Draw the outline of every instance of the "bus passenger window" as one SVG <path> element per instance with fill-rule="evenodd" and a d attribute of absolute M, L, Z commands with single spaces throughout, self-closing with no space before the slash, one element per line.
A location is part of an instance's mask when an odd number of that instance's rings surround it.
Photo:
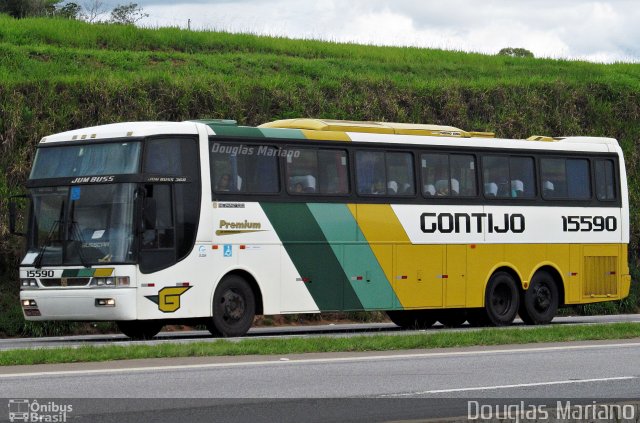
<path fill-rule="evenodd" d="M 515 198 L 532 198 L 536 196 L 535 184 L 534 159 L 531 157 L 509 157 L 510 173 L 510 197 Z"/>
<path fill-rule="evenodd" d="M 486 197 L 497 198 L 531 198 L 535 197 L 535 181 L 534 160 L 532 157 L 504 156 L 485 156 L 483 159 L 483 168 L 484 192 Z"/>
<path fill-rule="evenodd" d="M 610 201 L 616 199 L 615 183 L 614 168 L 614 164 L 612 160 L 596 160 L 595 163 L 596 189 L 597 198 L 601 201 Z"/>
<path fill-rule="evenodd" d="M 445 154 L 421 154 L 421 167 L 423 190 L 423 194 L 426 196 L 441 196 L 448 195 L 449 189 L 449 155 Z"/>
<path fill-rule="evenodd" d="M 489 197 L 502 198 L 510 197 L 509 162 L 509 158 L 505 156 L 485 156 L 483 159 L 483 177 L 485 189 L 485 195 Z"/>
<path fill-rule="evenodd" d="M 296 153 L 288 156 L 286 160 L 287 182 L 287 188 L 288 192 L 295 195 L 300 194 L 318 194 L 339 195 L 349 193 L 348 174 L 348 167 L 346 151 L 342 150 L 328 150 L 297 149 L 289 148 Z"/>
<path fill-rule="evenodd" d="M 456 196 L 466 196 L 464 197 L 475 196 L 477 193 L 476 180 L 476 173 L 475 159 L 473 155 L 452 154 L 450 157 L 450 173 L 451 195 Z"/>
<path fill-rule="evenodd" d="M 358 194 L 369 195 L 382 195 L 386 194 L 386 186 L 384 182 L 386 178 L 384 152 L 360 151 L 356 152 L 356 164 L 357 190 Z"/>
<path fill-rule="evenodd" d="M 213 194 L 243 192 L 261 194 L 276 193 L 280 191 L 278 165 L 278 149 L 272 146 L 235 144 L 231 143 L 222 143 L 211 140 L 210 145 L 211 181 Z"/>
<path fill-rule="evenodd" d="M 413 156 L 409 153 L 399 153 L 391 152 L 386 154 L 387 195 L 415 195 L 414 179 Z"/>
<path fill-rule="evenodd" d="M 318 164 L 317 151 L 308 149 L 295 149 L 289 149 L 296 154 L 291 154 L 286 157 L 286 167 L 288 178 L 288 191 L 293 194 L 315 193 L 317 189 L 317 183 Z"/>
<path fill-rule="evenodd" d="M 436 154 L 425 154 L 421 155 L 422 168 L 421 166 L 423 193 L 426 196 L 465 196 L 463 197 L 475 196 L 477 192 L 475 171 L 476 173 L 475 159 L 473 156 L 460 154 L 446 154 L 438 153 Z"/>
<path fill-rule="evenodd" d="M 550 199 L 559 199 L 586 200 L 591 198 L 591 187 L 589 165 L 588 159 L 576 159 L 554 158 L 552 159 L 541 159 L 541 172 L 543 184 L 543 198 Z"/>

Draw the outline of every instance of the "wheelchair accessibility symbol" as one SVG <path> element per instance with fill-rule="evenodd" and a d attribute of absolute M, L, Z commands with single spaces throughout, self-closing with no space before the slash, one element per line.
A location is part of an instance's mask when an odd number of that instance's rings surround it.
<path fill-rule="evenodd" d="M 225 245 L 224 246 L 223 253 L 223 257 L 232 257 L 232 245 L 228 244 L 227 244 Z"/>

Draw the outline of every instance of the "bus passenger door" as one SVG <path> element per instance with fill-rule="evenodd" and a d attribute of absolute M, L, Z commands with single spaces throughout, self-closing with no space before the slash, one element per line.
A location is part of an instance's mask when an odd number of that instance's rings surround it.
<path fill-rule="evenodd" d="M 467 262 L 467 253 L 468 245 L 464 244 L 453 244 L 446 246 L 446 265 L 444 273 L 446 277 L 443 282 L 445 294 L 445 307 L 464 307 L 466 304 L 466 284 Z"/>
<path fill-rule="evenodd" d="M 443 271 L 444 245 L 396 245 L 396 264 L 393 284 L 397 295 L 404 308 L 442 307 L 443 303 Z"/>

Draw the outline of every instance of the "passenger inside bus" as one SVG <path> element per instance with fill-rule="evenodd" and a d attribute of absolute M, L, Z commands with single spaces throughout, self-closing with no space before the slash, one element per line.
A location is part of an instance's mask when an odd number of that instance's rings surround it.
<path fill-rule="evenodd" d="M 522 197 L 524 193 L 524 183 L 520 180 L 512 180 L 511 183 L 511 196 L 514 197 Z"/>
<path fill-rule="evenodd" d="M 436 193 L 437 196 L 448 196 L 449 194 L 449 185 L 447 180 L 438 180 L 435 185 Z"/>
<path fill-rule="evenodd" d="M 424 194 L 427 196 L 435 196 L 436 194 L 436 190 L 434 185 L 432 184 L 426 184 L 424 187 Z"/>
<path fill-rule="evenodd" d="M 312 175 L 301 175 L 299 176 L 294 176 L 289 178 L 289 187 L 290 192 L 297 193 L 316 193 L 316 178 Z"/>
<path fill-rule="evenodd" d="M 498 193 L 498 185 L 494 182 L 484 183 L 484 190 L 485 196 L 490 197 L 496 197 Z"/>
<path fill-rule="evenodd" d="M 230 182 L 231 178 L 229 174 L 225 173 L 220 177 L 216 186 L 216 191 L 230 191 Z"/>

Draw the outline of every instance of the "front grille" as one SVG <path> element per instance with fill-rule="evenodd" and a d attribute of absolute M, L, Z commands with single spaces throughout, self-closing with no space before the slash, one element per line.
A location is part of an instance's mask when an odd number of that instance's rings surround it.
<path fill-rule="evenodd" d="M 89 283 L 91 278 L 85 278 L 53 278 L 43 279 L 39 280 L 44 287 L 76 287 L 87 286 Z"/>

